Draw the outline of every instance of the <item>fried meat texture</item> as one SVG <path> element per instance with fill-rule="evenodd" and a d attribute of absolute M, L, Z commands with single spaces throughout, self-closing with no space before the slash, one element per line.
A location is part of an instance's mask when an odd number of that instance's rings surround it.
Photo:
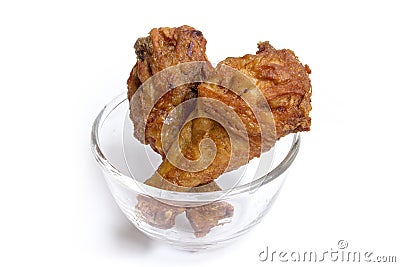
<path fill-rule="evenodd" d="M 165 190 L 185 192 L 209 192 L 221 190 L 214 180 L 224 173 L 238 168 L 272 147 L 276 141 L 288 134 L 310 130 L 311 93 L 310 68 L 299 61 L 293 51 L 287 49 L 277 50 L 267 42 L 258 43 L 258 50 L 255 55 L 249 54 L 242 57 L 229 57 L 218 64 L 215 72 L 207 82 L 176 86 L 157 101 L 154 91 L 160 86 L 146 86 L 139 96 L 140 101 L 131 106 L 131 118 L 135 127 L 135 136 L 143 142 L 152 146 L 164 159 L 157 171 L 145 184 Z M 128 82 L 128 100 L 151 77 L 171 66 L 190 61 L 207 61 L 205 54 L 205 40 L 201 33 L 188 26 L 177 28 L 165 28 L 153 29 L 148 37 L 138 39 L 135 48 L 138 60 L 131 72 Z M 138 196 L 136 211 L 148 224 L 161 229 L 168 229 L 174 226 L 176 216 L 185 211 L 196 237 L 204 237 L 214 227 L 229 222 L 234 212 L 233 206 L 227 202 L 219 201 L 196 207 L 177 207 L 146 196 Z M 161 130 L 172 110 L 185 101 L 196 97 L 214 100 L 223 104 L 220 108 L 212 101 L 197 101 L 193 109 L 179 110 L 175 119 L 177 131 L 169 136 L 170 141 L 166 147 L 161 144 Z M 153 102 L 157 102 L 145 120 L 139 116 Z M 187 161 L 195 162 L 203 168 L 193 171 Z M 233 111 L 239 118 L 235 121 L 229 111 Z M 213 141 L 207 145 L 201 142 L 208 139 Z"/>
<path fill-rule="evenodd" d="M 247 163 L 253 158 L 270 149 L 278 139 L 288 134 L 310 130 L 311 119 L 309 115 L 311 108 L 311 83 L 309 78 L 310 68 L 299 61 L 293 51 L 287 49 L 277 50 L 267 42 L 258 43 L 258 52 L 254 55 L 246 55 L 238 58 L 230 57 L 221 62 L 218 66 L 227 66 L 246 75 L 256 86 L 247 86 L 248 82 L 239 81 L 236 76 L 227 81 L 222 81 L 228 76 L 217 72 L 213 80 L 218 83 L 204 83 L 198 86 L 198 96 L 218 100 L 233 109 L 245 126 L 245 133 L 241 134 L 240 131 L 235 131 L 236 125 L 224 127 L 214 119 L 204 118 L 196 118 L 185 124 L 179 137 L 179 149 L 170 149 L 168 159 L 164 159 L 154 176 L 159 176 L 174 184 L 185 187 L 193 187 L 208 183 L 217 178 L 225 172 L 235 169 Z M 195 161 L 204 158 L 200 149 L 200 143 L 204 139 L 212 139 L 216 147 L 215 157 L 210 165 L 199 171 L 188 171 L 184 164 L 179 164 L 184 158 Z M 268 103 L 271 116 L 266 116 L 264 125 L 260 124 L 252 110 L 246 103 L 245 99 L 257 104 L 261 96 L 256 94 L 257 89 L 261 91 L 263 97 Z M 209 112 L 213 110 L 211 104 L 198 104 L 194 112 Z M 238 135 L 236 142 L 232 144 L 232 136 L 226 131 L 233 127 L 234 135 Z M 212 114 L 228 121 L 229 117 L 224 118 L 224 112 L 217 111 Z M 261 128 L 266 125 L 267 134 L 262 135 Z M 236 87 L 235 92 L 226 87 Z M 265 116 L 269 112 L 260 112 Z M 248 138 L 248 142 L 242 137 L 244 136 Z M 237 85 L 244 82 L 244 86 Z M 273 133 L 270 126 L 274 126 Z M 177 154 L 183 154 L 183 158 Z M 263 105 L 262 100 L 259 105 Z M 232 160 L 233 156 L 237 157 Z"/>
<path fill-rule="evenodd" d="M 187 62 L 202 61 L 208 62 L 206 54 L 206 40 L 201 32 L 189 26 L 183 26 L 176 28 L 171 28 L 165 27 L 152 29 L 147 37 L 139 38 L 136 42 L 134 46 L 137 57 L 137 61 L 132 70 L 129 78 L 127 82 L 128 86 L 128 99 L 130 101 L 140 86 L 150 78 L 166 68 Z M 155 151 L 164 157 L 168 147 L 163 147 L 161 140 L 161 130 L 167 117 L 172 110 L 184 101 L 197 97 L 197 87 L 198 83 L 193 83 L 175 87 L 159 98 L 155 96 L 154 91 L 158 90 L 157 86 L 147 87 L 138 97 L 140 101 L 131 104 L 130 109 L 131 111 L 130 116 L 134 126 L 134 135 L 140 141 L 151 146 Z M 186 109 L 174 120 L 175 126 L 179 129 L 184 120 L 191 110 Z M 145 109 L 150 107 L 151 111 L 148 116 L 138 116 L 138 114 L 143 114 Z"/>
<path fill-rule="evenodd" d="M 168 229 L 172 228 L 175 224 L 175 220 L 176 216 L 185 211 L 185 208 L 166 204 L 157 200 L 153 198 L 141 195 L 138 195 L 137 198 L 138 202 L 135 208 L 138 215 L 142 217 L 145 222 L 151 225 L 160 229 Z"/>
<path fill-rule="evenodd" d="M 209 233 L 211 229 L 217 226 L 222 225 L 230 221 L 229 219 L 233 217 L 234 209 L 232 205 L 226 202 L 221 201 L 219 202 L 215 202 L 201 206 L 189 208 L 186 209 L 186 216 L 195 232 L 195 237 L 203 237 Z"/>
<path fill-rule="evenodd" d="M 214 227 L 228 222 L 233 215 L 233 206 L 226 202 L 220 201 L 196 207 L 181 207 L 168 204 L 147 196 L 139 195 L 137 198 L 138 201 L 135 208 L 137 214 L 147 223 L 159 229 L 171 229 L 175 224 L 175 220 L 176 216 L 186 211 L 186 217 L 194 230 L 195 237 L 200 237 L 204 236 Z M 182 187 L 175 187 L 164 180 L 162 180 L 151 178 L 144 183 L 155 187 L 173 191 L 178 190 L 182 191 Z M 221 190 L 219 186 L 214 182 L 194 188 L 186 188 L 186 192 L 211 192 Z"/>

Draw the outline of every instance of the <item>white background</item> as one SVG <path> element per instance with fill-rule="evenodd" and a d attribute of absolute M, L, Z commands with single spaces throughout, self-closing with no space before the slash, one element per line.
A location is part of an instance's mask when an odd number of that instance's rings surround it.
<path fill-rule="evenodd" d="M 0 151 L 2 166 L 0 192 L 0 266 L 158 266 L 198 266 L 211 265 L 265 266 L 270 263 L 258 261 L 258 254 L 268 245 L 271 249 L 300 251 L 313 250 L 322 251 L 337 247 L 338 240 L 345 239 L 353 250 L 372 251 L 379 255 L 396 255 L 400 262 L 399 176 L 399 96 L 400 42 L 399 37 L 400 9 L 396 1 L 247 1 L 238 3 L 214 1 L 208 4 L 201 1 L 125 1 L 64 1 L 1 1 L 0 8 L 0 100 L 1 126 Z M 126 89 L 125 83 L 135 59 L 133 47 L 136 38 L 143 36 L 153 27 L 182 25 L 187 24 L 202 30 L 208 40 L 207 53 L 211 62 L 218 62 L 226 57 L 254 53 L 257 41 L 268 40 L 277 48 L 289 48 L 295 51 L 301 61 L 311 66 L 313 91 L 312 131 L 303 135 L 302 147 L 280 196 L 271 211 L 261 223 L 241 240 L 223 249 L 194 254 L 181 252 L 149 239 L 129 224 L 114 202 L 91 154 L 89 143 L 91 123 L 104 104 Z"/>

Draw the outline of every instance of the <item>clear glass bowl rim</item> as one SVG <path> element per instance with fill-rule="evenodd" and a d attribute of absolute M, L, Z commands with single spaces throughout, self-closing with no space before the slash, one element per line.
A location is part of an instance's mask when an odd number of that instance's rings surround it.
<path fill-rule="evenodd" d="M 284 159 L 274 168 L 264 175 L 246 184 L 238 186 L 234 188 L 219 191 L 209 192 L 181 192 L 165 190 L 149 186 L 123 174 L 107 160 L 102 151 L 99 136 L 103 123 L 105 122 L 109 114 L 121 104 L 127 100 L 127 96 L 126 93 L 122 93 L 106 104 L 97 116 L 92 126 L 91 137 L 91 147 L 93 155 L 103 171 L 104 172 L 112 177 L 117 182 L 129 190 L 135 191 L 137 193 L 170 201 L 187 201 L 191 202 L 208 201 L 212 199 L 223 199 L 230 198 L 239 194 L 247 193 L 256 190 L 262 186 L 265 186 L 285 172 L 291 165 L 295 159 L 299 151 L 301 138 L 299 133 L 293 134 L 292 144 Z"/>

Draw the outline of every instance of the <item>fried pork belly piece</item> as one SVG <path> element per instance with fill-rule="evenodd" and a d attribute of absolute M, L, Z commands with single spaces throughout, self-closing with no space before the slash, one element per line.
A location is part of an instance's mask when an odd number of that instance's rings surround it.
<path fill-rule="evenodd" d="M 203 237 L 209 233 L 211 229 L 217 226 L 222 225 L 229 222 L 231 217 L 233 217 L 234 209 L 232 205 L 226 202 L 215 202 L 201 206 L 186 209 L 186 216 L 195 232 L 195 237 Z"/>
<path fill-rule="evenodd" d="M 206 40 L 201 32 L 189 26 L 182 26 L 177 28 L 171 28 L 165 27 L 152 29 L 147 37 L 139 38 L 136 42 L 134 46 L 137 57 L 137 62 L 134 66 L 127 81 L 128 87 L 128 98 L 131 102 L 132 97 L 142 84 L 162 70 L 185 62 L 202 61 L 208 62 L 206 54 Z M 138 96 L 139 100 L 132 104 L 130 108 L 131 111 L 130 116 L 134 126 L 134 135 L 140 141 L 151 146 L 155 151 L 164 157 L 168 147 L 163 147 L 161 140 L 161 129 L 168 115 L 176 106 L 189 99 L 197 97 L 197 87 L 198 83 L 177 86 L 158 99 L 156 92 L 158 90 L 157 86 L 148 87 Z M 178 114 L 174 121 L 176 128 L 179 130 L 184 120 L 191 111 L 190 109 L 186 109 Z M 151 109 L 149 117 L 137 114 L 144 114 L 146 109 Z"/>
<path fill-rule="evenodd" d="M 211 117 L 220 116 L 224 122 L 228 121 L 228 126 L 224 127 L 218 122 L 212 119 L 204 118 L 196 118 L 185 124 L 179 137 L 179 146 L 172 147 L 168 154 L 168 159 L 164 159 L 154 176 L 159 176 L 174 184 L 185 187 L 193 187 L 210 182 L 225 172 L 240 167 L 253 158 L 270 149 L 278 139 L 288 134 L 310 130 L 311 119 L 309 115 L 311 108 L 311 83 L 309 77 L 311 71 L 308 66 L 301 63 L 292 51 L 287 49 L 277 50 L 267 42 L 258 43 L 258 50 L 256 55 L 247 55 L 237 58 L 230 57 L 219 63 L 219 67 L 228 66 L 246 75 L 259 89 L 262 93 L 261 98 L 257 88 L 239 77 L 226 75 L 217 72 L 213 80 L 217 84 L 203 83 L 198 88 L 198 96 L 223 102 L 237 114 L 245 126 L 245 130 L 236 130 L 236 124 L 229 125 L 230 116 L 223 117 L 225 112 L 213 111 L 213 105 L 208 103 L 198 104 L 194 112 L 213 113 Z M 187 159 L 197 161 L 207 161 L 209 157 L 202 157 L 199 147 L 202 140 L 207 138 L 212 139 L 216 148 L 214 161 L 205 168 L 199 171 L 189 171 L 183 162 Z M 254 106 L 250 108 L 246 104 L 245 99 L 261 107 L 263 103 L 262 98 L 267 100 L 270 111 L 253 113 Z M 236 142 L 232 142 L 228 133 L 230 127 L 237 136 Z M 264 123 L 258 123 L 257 117 L 266 115 Z M 266 127 L 266 134 L 262 135 L 262 127 Z M 249 142 L 241 137 L 247 137 Z M 271 132 L 271 125 L 275 126 Z M 179 155 L 182 150 L 183 157 Z M 234 92 L 230 89 L 234 87 Z M 273 116 L 268 116 L 269 112 Z"/>

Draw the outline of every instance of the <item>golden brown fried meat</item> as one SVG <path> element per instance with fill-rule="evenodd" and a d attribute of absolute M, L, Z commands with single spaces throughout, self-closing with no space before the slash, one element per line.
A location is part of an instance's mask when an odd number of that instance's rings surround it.
<path fill-rule="evenodd" d="M 310 78 L 311 70 L 308 65 L 303 65 L 298 59 L 294 52 L 288 49 L 277 50 L 267 42 L 262 42 L 258 44 L 258 50 L 256 55 L 246 55 L 240 58 L 227 58 L 222 63 L 239 70 L 251 78 L 256 85 L 261 90 L 269 105 L 273 114 L 276 131 L 276 137 L 278 139 L 290 133 L 310 130 L 311 120 L 309 113 L 311 110 L 311 96 L 312 90 Z M 219 100 L 224 101 L 229 101 L 229 97 L 225 100 L 223 95 L 219 94 Z"/>
<path fill-rule="evenodd" d="M 208 234 L 213 227 L 217 226 L 222 225 L 228 222 L 231 217 L 233 217 L 234 209 L 232 205 L 226 202 L 219 201 L 221 202 L 215 202 L 201 206 L 186 209 L 186 216 L 195 232 L 195 236 L 199 238 L 204 236 Z"/>
<path fill-rule="evenodd" d="M 208 167 L 203 170 L 197 172 L 187 171 L 178 167 L 171 163 L 171 157 L 178 155 L 178 152 L 172 153 L 169 150 L 169 159 L 165 159 L 161 164 L 153 176 L 154 177 L 161 177 L 171 183 L 183 187 L 195 187 L 209 182 L 215 179 L 222 174 L 223 174 L 228 166 L 231 153 L 231 146 L 229 136 L 225 129 L 218 123 L 210 119 L 204 118 L 197 118 L 185 124 L 182 132 L 190 132 L 190 136 L 180 135 L 180 140 L 179 140 L 182 145 L 182 154 L 188 159 L 193 160 L 197 160 L 200 158 L 201 154 L 199 147 L 201 140 L 209 137 L 216 145 L 216 157 Z M 179 165 L 179 159 L 175 160 Z"/>
<path fill-rule="evenodd" d="M 226 202 L 211 203 L 198 207 L 193 207 L 189 208 L 171 205 L 168 204 L 147 196 L 139 195 L 137 198 L 136 213 L 147 223 L 160 229 L 171 229 L 175 224 L 175 217 L 185 211 L 187 218 L 195 231 L 195 236 L 198 237 L 206 235 L 212 228 L 221 224 L 223 219 L 227 219 L 233 216 L 233 206 Z M 163 179 L 150 178 L 144 183 L 161 189 L 173 191 L 183 191 L 181 187 L 173 186 Z M 191 192 L 211 192 L 221 190 L 219 186 L 214 182 L 202 186 L 191 188 L 186 188 L 186 191 Z"/>
<path fill-rule="evenodd" d="M 200 61 L 208 61 L 206 54 L 206 40 L 201 32 L 190 26 L 183 26 L 176 28 L 171 28 L 165 27 L 152 29 L 147 37 L 139 38 L 136 42 L 134 47 L 137 57 L 137 62 L 133 68 L 127 82 L 128 86 L 128 99 L 130 100 L 140 86 L 142 84 L 151 77 L 162 70 L 185 62 Z M 149 100 L 154 94 L 154 92 L 143 92 L 148 97 L 143 96 L 143 99 L 131 107 L 131 118 L 134 124 L 134 133 L 137 138 L 145 143 L 150 145 L 155 151 L 165 157 L 164 151 L 168 151 L 168 148 L 163 148 L 161 141 L 161 129 L 169 113 L 178 105 L 187 100 L 197 96 L 197 83 L 190 84 L 179 86 L 171 90 L 163 96 L 158 101 L 153 99 Z M 177 129 L 180 125 L 191 110 L 185 110 L 175 121 Z M 145 111 L 147 105 L 151 105 L 151 111 L 148 117 L 137 116 Z M 153 108 L 152 102 L 156 102 Z"/>
<path fill-rule="evenodd" d="M 136 206 L 136 210 L 137 214 L 142 217 L 145 222 L 151 225 L 160 229 L 168 229 L 172 228 L 175 224 L 175 220 L 176 216 L 185 211 L 185 207 L 178 207 L 166 204 L 159 201 L 153 198 L 141 195 L 138 195 L 137 198 L 138 202 Z"/>
<path fill-rule="evenodd" d="M 164 160 L 155 174 L 174 184 L 185 187 L 193 187 L 207 183 L 217 178 L 226 171 L 232 170 L 245 164 L 250 160 L 271 148 L 276 140 L 290 133 L 309 130 L 311 122 L 309 115 L 311 108 L 311 83 L 309 78 L 310 70 L 308 66 L 303 66 L 291 49 L 276 50 L 268 42 L 258 43 L 258 52 L 254 55 L 247 55 L 237 58 L 227 58 L 218 65 L 226 65 L 241 72 L 251 79 L 257 86 L 268 103 L 271 110 L 275 127 L 275 134 L 267 126 L 267 136 L 261 136 L 261 127 L 255 115 L 242 99 L 246 99 L 257 103 L 260 97 L 256 92 L 257 88 L 249 86 L 239 86 L 235 93 L 219 85 L 203 83 L 198 88 L 198 96 L 219 100 L 230 107 L 238 114 L 245 127 L 249 140 L 250 148 L 246 147 L 247 141 L 237 142 L 233 148 L 226 129 L 213 119 L 199 118 L 193 120 L 185 125 L 179 138 L 182 153 L 187 159 L 198 160 L 201 156 L 199 147 L 202 140 L 206 138 L 212 139 L 216 147 L 216 154 L 212 163 L 206 168 L 200 171 L 188 171 L 171 163 L 169 159 Z M 223 84 L 235 87 L 239 82 L 234 78 Z M 195 113 L 202 109 L 208 111 L 213 107 L 209 105 L 198 106 Z M 247 156 L 239 158 L 231 162 L 232 154 L 243 154 Z M 215 80 L 224 79 L 224 75 L 218 74 Z M 172 153 L 170 160 L 179 157 Z M 232 153 L 233 149 L 242 153 Z M 214 111 L 224 117 L 223 113 Z"/>

